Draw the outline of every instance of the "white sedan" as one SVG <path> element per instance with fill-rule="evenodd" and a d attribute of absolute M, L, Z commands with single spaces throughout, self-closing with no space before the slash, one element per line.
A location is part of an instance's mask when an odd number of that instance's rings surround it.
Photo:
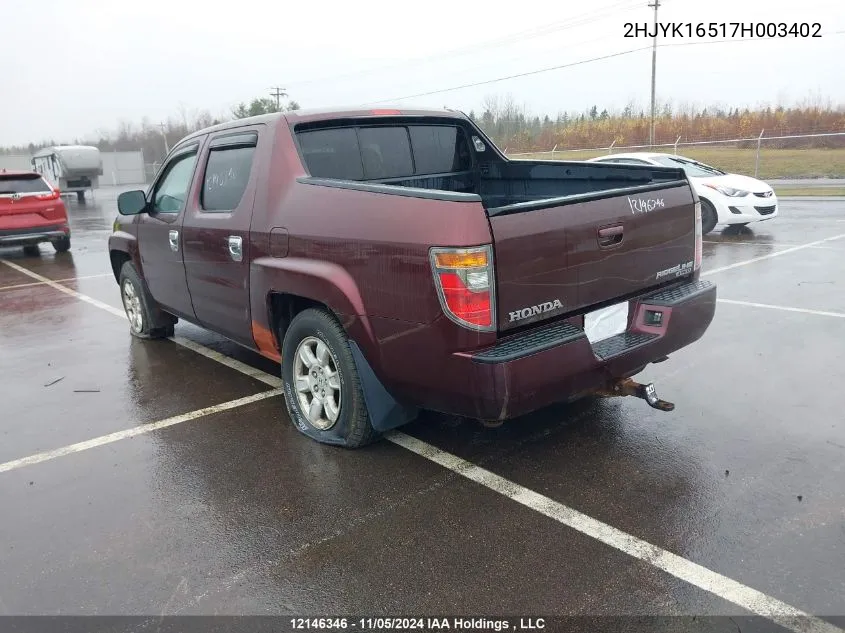
<path fill-rule="evenodd" d="M 702 229 L 705 234 L 713 230 L 717 224 L 744 226 L 749 223 L 770 220 L 778 215 L 777 197 L 770 186 L 759 180 L 737 174 L 729 174 L 689 158 L 665 153 L 636 152 L 615 154 L 592 159 L 588 162 L 666 166 L 683 168 L 701 201 L 702 211 Z"/>

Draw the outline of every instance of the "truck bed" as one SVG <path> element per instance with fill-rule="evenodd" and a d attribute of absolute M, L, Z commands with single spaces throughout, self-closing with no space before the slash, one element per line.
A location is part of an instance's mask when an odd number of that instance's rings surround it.
<path fill-rule="evenodd" d="M 509 161 L 483 164 L 476 170 L 376 181 L 349 181 L 322 179 L 306 179 L 311 181 L 320 180 L 320 184 L 386 193 L 454 200 L 480 200 L 490 216 L 562 203 L 643 192 L 672 185 L 687 184 L 682 169 L 629 165 L 610 165 L 580 162 L 538 161 Z"/>
<path fill-rule="evenodd" d="M 363 121 L 344 121 L 318 128 L 307 127 L 298 133 L 300 149 L 313 176 L 300 178 L 300 182 L 379 193 L 455 202 L 480 202 L 488 219 L 495 264 L 497 317 L 496 328 L 500 332 L 572 315 L 579 316 L 695 274 L 697 257 L 695 197 L 681 168 L 577 162 L 509 160 L 478 129 L 464 121 L 397 118 L 379 126 Z"/>

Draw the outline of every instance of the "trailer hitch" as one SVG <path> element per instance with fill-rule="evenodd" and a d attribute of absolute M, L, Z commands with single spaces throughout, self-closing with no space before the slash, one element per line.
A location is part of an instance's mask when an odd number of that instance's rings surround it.
<path fill-rule="evenodd" d="M 633 396 L 644 400 L 653 408 L 664 411 L 672 411 L 676 407 L 673 403 L 660 399 L 657 395 L 653 383 L 643 384 L 637 382 L 630 378 L 616 380 L 607 388 L 596 390 L 596 395 L 608 397 L 621 396 Z"/>

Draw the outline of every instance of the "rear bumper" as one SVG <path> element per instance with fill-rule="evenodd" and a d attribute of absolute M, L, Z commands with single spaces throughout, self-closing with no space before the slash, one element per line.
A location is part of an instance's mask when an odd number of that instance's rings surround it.
<path fill-rule="evenodd" d="M 66 225 L 53 225 L 47 226 L 21 229 L 5 230 L 0 229 L 0 246 L 35 244 L 48 241 L 52 242 L 70 236 L 70 228 Z"/>
<path fill-rule="evenodd" d="M 572 400 L 607 385 L 614 379 L 632 376 L 649 364 L 699 339 L 713 320 L 716 302 L 716 285 L 707 281 L 693 281 L 630 301 L 631 320 L 626 332 L 592 345 L 578 326 L 563 322 L 502 339 L 495 346 L 471 353 L 452 353 L 443 371 L 460 382 L 460 388 L 452 382 L 448 393 L 429 393 L 423 406 L 449 413 L 484 419 L 506 419 L 516 417 L 556 403 Z M 646 310 L 663 312 L 661 326 L 645 326 Z"/>

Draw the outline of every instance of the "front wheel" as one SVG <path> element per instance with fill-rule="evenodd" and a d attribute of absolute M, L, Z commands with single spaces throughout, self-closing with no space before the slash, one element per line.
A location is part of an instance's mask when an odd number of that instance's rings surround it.
<path fill-rule="evenodd" d="M 716 226 L 718 222 L 718 215 L 715 208 L 711 202 L 703 198 L 700 199 L 702 216 L 702 233 L 706 234 L 712 231 Z"/>
<path fill-rule="evenodd" d="M 290 419 L 300 432 L 320 442 L 354 448 L 368 444 L 378 437 L 370 422 L 360 381 L 345 332 L 329 313 L 321 309 L 306 309 L 294 318 L 284 336 L 281 365 L 285 399 Z"/>
<path fill-rule="evenodd" d="M 121 297 L 129 324 L 131 334 L 140 338 L 163 338 L 173 335 L 175 319 L 164 313 L 159 309 L 131 262 L 126 262 L 121 269 L 119 284 L 121 293 Z"/>

